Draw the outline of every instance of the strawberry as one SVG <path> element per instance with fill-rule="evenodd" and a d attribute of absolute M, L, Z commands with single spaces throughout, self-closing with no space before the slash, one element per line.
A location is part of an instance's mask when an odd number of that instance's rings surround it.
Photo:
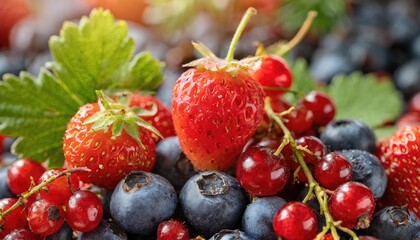
<path fill-rule="evenodd" d="M 152 132 L 159 136 L 159 132 L 149 124 L 137 116 L 139 109 L 128 108 L 114 102 L 102 94 L 99 101 L 82 106 L 76 114 L 70 121 L 66 129 L 63 148 L 64 154 L 69 168 L 82 167 L 88 167 L 91 171 L 87 176 L 92 183 L 100 187 L 112 190 L 125 175 L 134 170 L 139 170 L 150 171 L 154 166 L 156 159 L 155 152 L 156 146 L 155 141 L 152 136 Z M 144 115 L 153 115 L 156 113 L 143 110 Z M 112 125 L 112 131 L 108 130 Z"/>
<path fill-rule="evenodd" d="M 390 138 L 380 141 L 377 150 L 377 155 L 381 160 L 388 176 L 388 186 L 382 201 L 383 205 L 406 205 L 420 217 L 420 192 L 419 188 L 420 184 L 420 126 L 406 126 L 401 128 L 394 134 Z"/>
<path fill-rule="evenodd" d="M 143 117 L 143 119 L 149 123 L 157 129 L 161 134 L 163 138 L 165 138 L 176 135 L 175 130 L 173 125 L 172 116 L 170 109 L 163 104 L 158 98 L 150 95 L 144 95 L 132 94 L 130 101 L 130 107 L 136 106 L 148 110 L 152 110 L 153 103 L 157 106 L 157 110 L 156 115 Z M 152 133 L 153 138 L 158 142 L 161 138 L 156 135 Z"/>
<path fill-rule="evenodd" d="M 219 59 L 205 46 L 201 44 L 194 44 L 195 48 L 206 57 L 185 65 L 193 67 L 182 74 L 175 83 L 172 95 L 172 110 L 174 126 L 179 139 L 182 150 L 198 170 L 213 170 L 226 171 L 232 166 L 245 145 L 255 133 L 263 117 L 263 109 L 264 93 L 260 84 L 252 78 L 249 72 L 251 59 L 240 61 L 232 61 L 235 43 L 233 40 L 225 60 Z M 240 25 L 234 36 L 238 36 L 243 29 Z M 247 12 L 248 18 L 254 9 Z"/>

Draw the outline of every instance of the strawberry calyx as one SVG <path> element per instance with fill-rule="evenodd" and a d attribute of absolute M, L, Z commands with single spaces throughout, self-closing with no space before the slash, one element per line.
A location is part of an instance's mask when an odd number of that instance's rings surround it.
<path fill-rule="evenodd" d="M 115 138 L 121 135 L 124 130 L 142 147 L 145 148 L 140 139 L 140 134 L 137 127 L 141 127 L 147 129 L 161 138 L 163 138 L 159 131 L 149 123 L 140 117 L 153 116 L 157 113 L 157 108 L 156 104 L 152 104 L 152 108 L 148 110 L 137 107 L 129 107 L 131 95 L 130 93 L 123 93 L 116 96 L 117 100 L 114 100 L 104 94 L 103 91 L 97 90 L 96 92 L 101 110 L 84 121 L 84 125 L 93 124 L 90 131 L 94 132 L 99 131 L 107 132 L 112 125 L 112 138 Z"/>

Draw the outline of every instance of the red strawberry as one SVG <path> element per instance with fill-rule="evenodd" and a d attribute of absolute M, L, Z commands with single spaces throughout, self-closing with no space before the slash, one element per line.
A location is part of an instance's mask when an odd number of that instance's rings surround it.
<path fill-rule="evenodd" d="M 159 132 L 143 120 L 137 117 L 135 110 L 116 104 L 106 97 L 102 96 L 102 102 L 83 105 L 71 120 L 67 127 L 65 134 L 63 150 L 69 168 L 85 166 L 92 170 L 88 176 L 90 181 L 97 186 L 112 190 L 125 175 L 134 170 L 139 170 L 150 171 L 154 165 L 156 160 L 155 151 L 156 145 L 150 131 L 152 131 L 159 136 Z M 112 126 L 112 130 L 108 129 Z"/>
<path fill-rule="evenodd" d="M 236 44 L 251 15 L 256 13 L 256 9 L 250 8 L 246 13 L 237 29 L 225 60 L 219 59 L 203 44 L 193 44 L 196 49 L 206 57 L 185 65 L 195 67 L 184 72 L 175 83 L 172 96 L 172 110 L 174 126 L 179 139 L 182 150 L 198 170 L 215 170 L 224 171 L 232 167 L 244 147 L 256 131 L 263 117 L 263 111 L 264 93 L 260 84 L 251 77 L 249 70 L 258 59 L 251 58 L 240 61 L 232 61 Z"/>
<path fill-rule="evenodd" d="M 163 138 L 165 138 L 176 135 L 175 130 L 173 125 L 172 116 L 170 109 L 165 106 L 158 98 L 150 95 L 142 95 L 132 94 L 130 102 L 130 106 L 132 107 L 136 106 L 147 110 L 151 110 L 154 103 L 157 108 L 156 114 L 152 116 L 146 116 L 142 119 L 148 122 L 158 130 L 161 134 Z M 154 134 L 152 134 L 156 141 L 159 141 L 161 138 Z"/>
<path fill-rule="evenodd" d="M 399 129 L 394 135 L 387 139 L 381 141 L 377 149 L 377 155 L 381 160 L 388 176 L 388 185 L 382 202 L 386 205 L 406 205 L 420 217 L 420 150 L 420 126 L 406 126 Z"/>

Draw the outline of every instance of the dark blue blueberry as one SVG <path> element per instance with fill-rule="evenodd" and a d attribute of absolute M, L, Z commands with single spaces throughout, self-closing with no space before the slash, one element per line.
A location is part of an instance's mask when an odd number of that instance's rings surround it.
<path fill-rule="evenodd" d="M 63 223 L 62 227 L 55 233 L 47 237 L 46 240 L 68 240 L 72 239 L 73 233 L 73 231 L 67 223 Z"/>
<path fill-rule="evenodd" d="M 251 236 L 246 233 L 236 229 L 237 230 L 234 230 L 224 229 L 212 236 L 209 240 L 258 240 L 258 238 L 255 238 Z"/>
<path fill-rule="evenodd" d="M 171 218 L 175 212 L 177 204 L 177 197 L 176 192 L 172 185 L 165 178 L 153 173 L 141 171 L 135 171 L 128 174 L 116 187 L 111 197 L 110 206 L 110 211 L 115 223 L 127 232 L 144 236 L 148 236 L 156 233 L 158 225 L 161 221 Z"/>
<path fill-rule="evenodd" d="M 370 234 L 382 240 L 387 240 L 406 239 L 408 240 L 413 239 L 414 235 L 419 231 L 420 227 L 420 222 L 415 213 L 410 210 L 406 207 L 391 206 L 386 208 L 382 209 L 374 214 L 371 224 L 368 230 L 369 234 Z"/>
<path fill-rule="evenodd" d="M 420 240 L 420 228 L 417 233 L 413 236 L 413 240 Z"/>
<path fill-rule="evenodd" d="M 341 120 L 335 120 L 331 122 L 325 127 L 324 131 L 320 134 L 320 138 L 322 142 L 326 145 L 329 151 L 333 151 L 351 149 L 357 149 L 366 151 L 374 153 L 376 145 L 376 138 L 372 129 L 362 121 L 353 119 L 343 119 Z"/>
<path fill-rule="evenodd" d="M 115 224 L 113 222 L 109 222 L 105 220 L 101 220 L 101 221 L 97 228 L 90 232 L 81 233 L 78 238 L 78 240 L 95 240 L 99 239 L 114 240 L 124 240 L 128 239 L 127 234 L 120 228 Z"/>
<path fill-rule="evenodd" d="M 175 137 L 169 137 L 160 141 L 157 145 L 156 150 L 156 163 L 153 169 L 153 172 L 166 178 L 174 187 L 178 191 L 180 191 L 187 180 L 192 176 L 197 173 L 192 165 L 190 161 L 181 150 L 178 137 L 174 136 Z"/>
<path fill-rule="evenodd" d="M 272 221 L 274 216 L 277 212 L 286 202 L 286 201 L 281 198 L 276 196 L 270 197 L 264 197 L 258 198 L 247 206 L 242 219 L 242 223 L 241 227 L 242 231 L 258 239 L 275 240 L 279 239 L 278 238 L 275 233 L 273 228 Z"/>
<path fill-rule="evenodd" d="M 405 95 L 403 96 L 409 97 L 420 91 L 420 59 L 414 59 L 407 62 L 396 70 L 394 75 L 394 79 L 393 79 L 397 88 Z"/>
<path fill-rule="evenodd" d="M 382 164 L 378 158 L 374 155 L 365 151 L 359 150 L 344 150 L 339 152 L 345 158 L 351 163 L 353 171 L 352 176 L 353 181 L 359 182 L 365 185 L 370 188 L 374 195 L 375 199 L 380 199 L 383 195 L 386 189 L 387 185 L 387 176 Z"/>
<path fill-rule="evenodd" d="M 344 51 L 335 51 L 317 50 L 314 55 L 310 67 L 310 73 L 316 80 L 328 83 L 333 79 L 333 77 L 339 74 L 348 74 L 355 70 L 355 67 Z"/>
<path fill-rule="evenodd" d="M 352 40 L 348 48 L 348 53 L 349 57 L 355 66 L 363 71 L 368 73 L 373 72 L 380 71 L 384 71 L 388 65 L 388 58 L 389 58 L 387 49 L 379 44 L 372 41 L 360 38 Z"/>
<path fill-rule="evenodd" d="M 181 209 L 187 222 L 201 235 L 209 237 L 223 229 L 236 229 L 240 222 L 247 203 L 247 198 L 245 192 L 241 187 L 237 179 L 225 173 L 214 171 L 208 171 L 199 173 L 190 178 L 181 190 L 179 198 Z"/>
<path fill-rule="evenodd" d="M 4 167 L 6 168 L 0 168 L 0 199 L 5 198 L 13 198 L 17 196 L 13 193 L 10 190 L 7 178 L 7 173 L 8 167 Z"/>
<path fill-rule="evenodd" d="M 111 218 L 110 209 L 110 202 L 113 191 L 104 189 L 101 189 L 102 194 L 101 195 L 102 204 L 103 208 L 103 217 L 104 219 Z"/>
<path fill-rule="evenodd" d="M 420 58 L 420 33 L 413 41 L 411 45 L 411 52 L 414 58 Z"/>

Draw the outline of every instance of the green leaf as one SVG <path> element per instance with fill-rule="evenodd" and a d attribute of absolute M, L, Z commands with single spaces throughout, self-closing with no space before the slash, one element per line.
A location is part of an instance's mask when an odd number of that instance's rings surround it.
<path fill-rule="evenodd" d="M 116 21 L 109 11 L 99 10 L 93 10 L 89 17 L 83 17 L 78 25 L 68 22 L 64 24 L 59 36 L 50 37 L 49 45 L 54 61 L 49 63 L 52 73 L 44 69 L 41 70 L 40 75 L 36 77 L 24 72 L 20 76 L 4 75 L 4 81 L 0 81 L 0 134 L 19 138 L 13 146 L 13 152 L 21 157 L 30 158 L 43 162 L 48 160 L 49 166 L 61 166 L 64 160 L 63 147 L 63 139 L 67 124 L 80 107 L 88 103 L 95 102 L 97 98 L 95 89 L 110 90 L 129 88 L 131 90 L 141 89 L 147 91 L 155 90 L 163 80 L 161 70 L 164 65 L 145 52 L 134 56 L 134 40 L 128 36 L 128 28 L 126 23 L 122 21 Z"/>
<path fill-rule="evenodd" d="M 315 80 L 311 76 L 308 69 L 308 65 L 305 59 L 300 58 L 292 62 L 290 66 L 292 71 L 293 81 L 292 86 L 290 89 L 294 92 L 288 92 L 284 97 L 286 100 L 294 105 L 301 99 L 301 95 L 309 92 L 317 88 Z"/>
<path fill-rule="evenodd" d="M 340 0 L 330 0 L 326 1 L 322 0 L 285 0 L 282 4 L 279 17 L 282 25 L 283 25 L 286 31 L 292 32 L 296 32 L 300 28 L 302 24 L 305 20 L 309 11 L 313 10 L 318 13 L 311 27 L 311 32 L 318 33 L 324 33 L 328 32 L 335 27 L 346 14 L 346 1 Z"/>
<path fill-rule="evenodd" d="M 374 132 L 377 140 L 378 140 L 392 136 L 398 129 L 398 127 L 394 125 L 392 126 L 386 126 L 374 129 Z"/>
<path fill-rule="evenodd" d="M 358 119 L 363 121 L 374 128 L 381 126 L 386 122 L 395 120 L 402 113 L 403 103 L 402 96 L 395 88 L 391 81 L 384 80 L 379 82 L 373 75 L 363 75 L 360 73 L 354 73 L 347 76 L 338 76 L 334 78 L 327 90 L 327 92 L 332 98 L 336 105 L 336 119 L 351 118 Z"/>

